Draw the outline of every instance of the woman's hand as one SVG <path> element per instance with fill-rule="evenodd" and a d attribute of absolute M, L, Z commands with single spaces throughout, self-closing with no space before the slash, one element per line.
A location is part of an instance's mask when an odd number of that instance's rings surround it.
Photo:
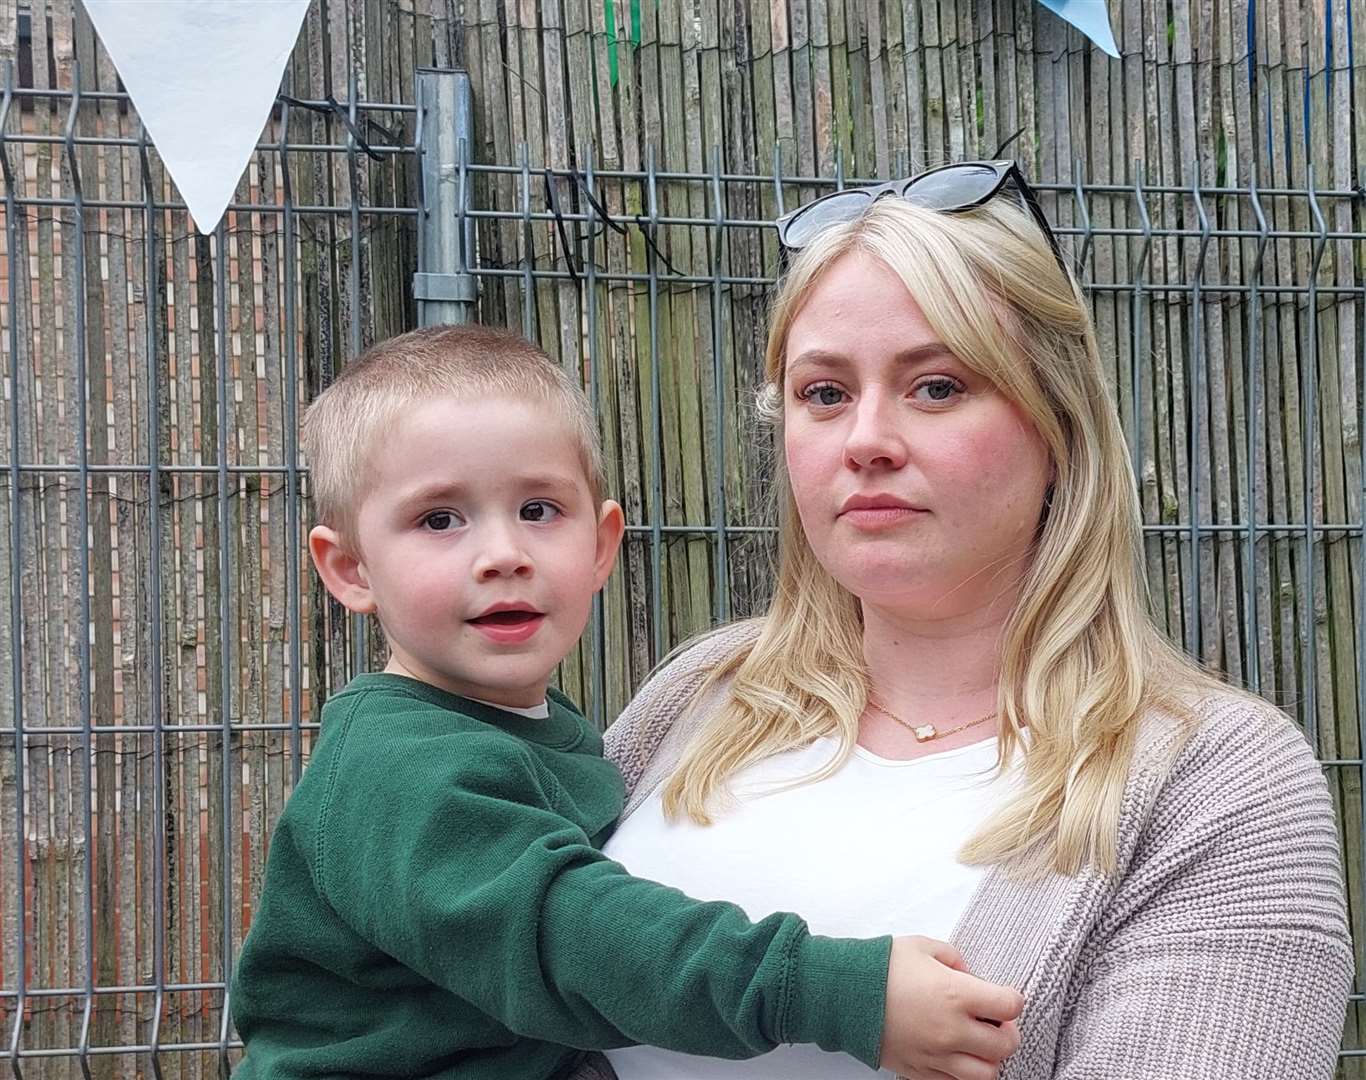
<path fill-rule="evenodd" d="M 895 938 L 891 949 L 881 1066 L 912 1080 L 994 1080 L 1001 1062 L 1017 1049 L 1020 1037 L 1015 1022 L 1024 1007 L 1024 997 L 1013 988 L 990 983 L 968 974 L 961 954 L 949 945 L 923 936 Z"/>

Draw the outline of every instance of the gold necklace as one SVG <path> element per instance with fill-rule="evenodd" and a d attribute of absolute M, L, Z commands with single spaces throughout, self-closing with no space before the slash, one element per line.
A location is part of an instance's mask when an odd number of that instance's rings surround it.
<path fill-rule="evenodd" d="M 870 694 L 866 703 L 873 709 L 911 731 L 917 741 L 923 743 L 955 734 L 986 722 L 996 717 L 997 713 L 994 711 L 978 719 L 941 732 L 932 724 L 913 725 L 895 714 L 880 704 Z"/>

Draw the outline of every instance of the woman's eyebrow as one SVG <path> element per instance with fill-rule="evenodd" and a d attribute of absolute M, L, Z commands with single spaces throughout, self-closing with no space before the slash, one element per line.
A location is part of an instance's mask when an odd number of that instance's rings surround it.
<path fill-rule="evenodd" d="M 937 341 L 931 341 L 902 352 L 897 355 L 897 361 L 903 364 L 909 365 L 931 360 L 955 356 L 952 350 L 944 343 Z"/>
<path fill-rule="evenodd" d="M 804 352 L 788 362 L 786 369 L 788 373 L 808 367 L 818 368 L 823 370 L 836 369 L 846 369 L 852 366 L 852 362 L 843 354 L 821 349 L 812 349 Z"/>
<path fill-rule="evenodd" d="M 853 362 L 844 354 L 822 349 L 813 349 L 805 351 L 789 362 L 787 370 L 791 372 L 806 367 L 816 367 L 824 370 L 835 369 L 846 369 L 853 366 Z M 905 365 L 911 365 L 945 357 L 954 357 L 954 353 L 947 345 L 939 341 L 930 341 L 899 352 L 894 357 L 895 362 Z"/>

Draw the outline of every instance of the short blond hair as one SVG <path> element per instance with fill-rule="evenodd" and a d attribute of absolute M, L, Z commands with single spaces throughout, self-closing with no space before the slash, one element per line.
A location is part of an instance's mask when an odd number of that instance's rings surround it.
<path fill-rule="evenodd" d="M 371 455 L 379 434 L 413 403 L 439 397 L 463 399 L 475 393 L 541 402 L 569 424 L 595 504 L 601 504 L 606 486 L 602 458 L 592 407 L 578 384 L 533 343 L 509 330 L 474 324 L 425 327 L 378 342 L 350 363 L 308 408 L 301 427 L 301 445 L 309 470 L 309 483 L 318 522 L 336 530 L 346 543 L 353 541 L 357 508 L 372 484 Z"/>

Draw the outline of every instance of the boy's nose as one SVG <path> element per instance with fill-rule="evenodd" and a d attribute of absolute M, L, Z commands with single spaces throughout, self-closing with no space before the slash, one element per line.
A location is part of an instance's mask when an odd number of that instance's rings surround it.
<path fill-rule="evenodd" d="M 476 579 L 482 581 L 505 577 L 529 577 L 532 572 L 531 563 L 525 552 L 512 536 L 501 530 L 489 534 L 473 568 Z"/>
<path fill-rule="evenodd" d="M 504 556 L 492 556 L 482 559 L 476 570 L 476 576 L 481 580 L 489 580 L 504 576 L 527 577 L 531 576 L 531 565 L 525 560 L 510 553 Z"/>

